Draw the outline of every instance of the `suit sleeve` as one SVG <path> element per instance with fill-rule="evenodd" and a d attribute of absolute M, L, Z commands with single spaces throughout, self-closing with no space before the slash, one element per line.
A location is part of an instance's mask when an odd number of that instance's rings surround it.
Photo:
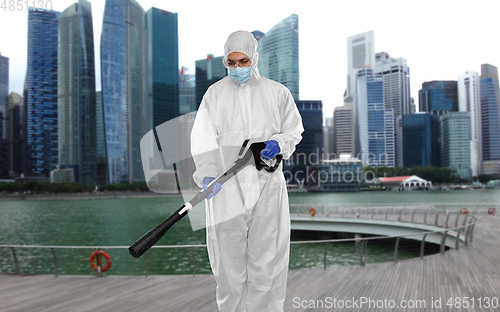
<path fill-rule="evenodd" d="M 218 155 L 218 145 L 217 140 L 218 134 L 215 125 L 215 110 L 213 106 L 216 102 L 216 94 L 214 88 L 209 88 L 204 96 L 197 113 L 191 133 L 191 152 L 196 168 L 196 169 L 193 175 L 193 179 L 197 185 L 202 187 L 204 177 L 217 177 L 218 173 L 216 163 Z"/>
<path fill-rule="evenodd" d="M 304 130 L 301 117 L 294 100 L 289 90 L 285 88 L 280 95 L 281 101 L 280 109 L 279 109 L 281 121 L 281 132 L 272 136 L 269 140 L 276 140 L 279 144 L 281 150 L 279 154 L 282 154 L 284 159 L 290 158 L 294 151 L 296 146 L 302 139 L 302 134 Z"/>

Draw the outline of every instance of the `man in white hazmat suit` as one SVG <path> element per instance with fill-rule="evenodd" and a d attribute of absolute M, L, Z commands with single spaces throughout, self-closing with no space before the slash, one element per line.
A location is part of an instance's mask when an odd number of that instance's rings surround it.
<path fill-rule="evenodd" d="M 289 259 L 290 225 L 288 194 L 281 164 L 275 172 L 258 171 L 252 166 L 248 166 L 222 186 L 217 185 L 207 201 L 207 246 L 210 262 L 217 285 L 216 300 L 220 311 L 256 312 L 273 311 L 282 311 L 285 299 Z M 225 43 L 223 63 L 229 71 L 229 75 L 211 86 L 205 94 L 197 114 L 191 135 L 191 150 L 197 167 L 192 179 L 203 188 L 233 164 L 244 140 L 257 138 L 266 143 L 266 147 L 262 152 L 263 159 L 271 159 L 279 153 L 285 160 L 289 158 L 302 138 L 303 127 L 302 120 L 290 91 L 285 86 L 259 75 L 258 65 L 257 41 L 249 31 L 238 31 L 231 34 Z"/>

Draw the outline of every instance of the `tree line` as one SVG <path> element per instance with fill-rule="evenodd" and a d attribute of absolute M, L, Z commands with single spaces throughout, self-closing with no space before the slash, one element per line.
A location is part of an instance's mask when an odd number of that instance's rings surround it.
<path fill-rule="evenodd" d="M 73 182 L 21 182 L 23 183 L 15 182 L 0 182 L 0 193 L 15 193 L 22 194 L 26 193 L 43 194 L 74 193 L 90 193 L 95 191 L 95 185 L 90 185 Z M 133 192 L 148 192 L 149 190 L 145 182 L 138 182 L 130 183 L 126 182 L 124 183 L 103 185 L 98 187 L 98 192 L 113 192 L 117 191 L 124 192 L 128 191 Z"/>
<path fill-rule="evenodd" d="M 380 178 L 384 177 L 407 176 L 415 175 L 421 178 L 436 184 L 461 183 L 466 183 L 471 181 L 462 179 L 454 168 L 442 168 L 431 166 L 417 166 L 410 169 L 403 167 L 375 167 L 367 166 L 363 168 L 363 174 L 368 173 L 367 178 Z M 482 174 L 477 177 L 473 177 L 473 181 L 485 184 L 491 180 L 496 180 L 500 179 L 499 175 L 492 175 Z M 371 177 L 369 172 L 373 172 L 376 177 Z"/>

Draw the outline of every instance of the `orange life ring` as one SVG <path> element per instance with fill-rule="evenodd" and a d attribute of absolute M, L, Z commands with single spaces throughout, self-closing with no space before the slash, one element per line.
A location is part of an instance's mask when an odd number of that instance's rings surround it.
<path fill-rule="evenodd" d="M 468 214 L 468 209 L 467 208 L 463 208 L 459 211 L 463 214 Z"/>
<path fill-rule="evenodd" d="M 495 207 L 491 207 L 489 208 L 488 209 L 488 214 L 494 215 L 496 213 L 496 209 Z"/>
<path fill-rule="evenodd" d="M 96 251 L 98 252 L 93 252 L 90 257 L 89 260 L 91 268 L 97 271 L 97 261 L 94 261 L 97 254 L 98 253 L 107 260 L 106 263 L 106 267 L 105 265 L 103 269 L 102 267 L 102 272 L 104 272 L 108 271 L 111 266 L 112 262 L 111 261 L 111 257 L 106 252 L 102 251 Z"/>
<path fill-rule="evenodd" d="M 313 207 L 312 206 L 309 210 L 309 213 L 313 218 L 316 213 L 316 209 Z"/>

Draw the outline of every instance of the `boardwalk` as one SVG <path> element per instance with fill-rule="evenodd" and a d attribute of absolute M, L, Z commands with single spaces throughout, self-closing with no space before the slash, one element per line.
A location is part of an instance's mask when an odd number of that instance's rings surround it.
<path fill-rule="evenodd" d="M 479 216 L 474 232 L 474 241 L 470 246 L 446 252 L 444 256 L 436 255 L 394 263 L 375 264 L 364 267 L 357 266 L 307 270 L 290 271 L 285 311 L 500 311 L 500 307 L 492 308 L 491 304 L 500 304 L 491 298 L 500 299 L 500 231 L 498 216 Z M 108 276 L 104 278 L 73 276 L 20 276 L 0 274 L 0 311 L 198 311 L 217 311 L 214 298 L 215 284 L 212 276 L 166 276 L 140 277 Z M 445 304 L 451 299 L 454 305 L 466 298 L 469 308 L 451 308 Z M 396 308 L 373 308 L 375 304 L 382 305 L 385 298 L 387 305 L 394 303 Z M 352 309 L 328 307 L 336 298 L 335 305 L 354 305 Z M 405 299 L 408 305 L 417 305 L 422 308 L 397 308 Z M 367 303 L 362 305 L 362 298 L 373 300 L 371 308 Z M 441 302 L 441 308 L 433 308 L 437 302 Z M 484 308 L 488 301 L 491 308 Z"/>

